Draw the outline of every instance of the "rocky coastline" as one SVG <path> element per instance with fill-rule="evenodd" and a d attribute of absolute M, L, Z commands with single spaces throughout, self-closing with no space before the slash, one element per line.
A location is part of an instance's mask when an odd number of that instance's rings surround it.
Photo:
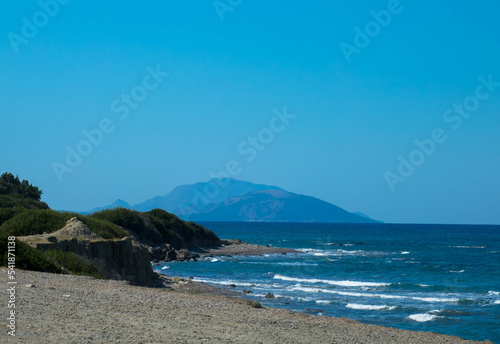
<path fill-rule="evenodd" d="M 149 247 L 148 251 L 149 251 L 151 261 L 154 263 L 173 261 L 195 261 L 200 258 L 206 257 L 229 256 L 234 256 L 241 255 L 245 256 L 271 254 L 287 254 L 300 253 L 294 249 L 266 246 L 264 246 L 245 243 L 238 239 L 222 239 L 219 246 L 200 247 L 185 249 L 181 249 L 177 250 L 173 248 L 168 248 L 163 246 Z"/>

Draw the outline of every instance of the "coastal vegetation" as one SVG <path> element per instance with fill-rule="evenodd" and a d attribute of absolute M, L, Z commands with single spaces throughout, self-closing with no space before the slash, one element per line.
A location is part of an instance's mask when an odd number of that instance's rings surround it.
<path fill-rule="evenodd" d="M 75 218 L 82 222 L 93 232 L 103 239 L 118 240 L 129 237 L 141 244 L 151 247 L 161 247 L 175 249 L 179 249 L 192 247 L 216 245 L 220 243 L 220 239 L 211 231 L 192 222 L 185 222 L 174 215 L 160 209 L 155 209 L 145 213 L 123 208 L 119 208 L 104 210 L 88 215 L 68 212 L 60 212 L 50 209 L 47 204 L 41 201 L 42 190 L 25 180 L 21 180 L 10 173 L 5 173 L 0 176 L 0 250 L 1 266 L 7 266 L 7 241 L 9 236 L 21 237 L 54 233 L 64 227 L 70 219 Z M 16 268 L 29 270 L 62 273 L 68 273 L 101 277 L 95 266 L 73 252 L 57 250 L 38 250 L 28 244 L 16 239 Z"/>

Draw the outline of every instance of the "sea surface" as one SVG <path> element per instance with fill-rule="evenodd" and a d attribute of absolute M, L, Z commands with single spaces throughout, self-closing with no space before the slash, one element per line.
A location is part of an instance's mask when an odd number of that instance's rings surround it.
<path fill-rule="evenodd" d="M 222 239 L 237 238 L 249 243 L 297 249 L 300 253 L 296 254 L 241 257 L 218 257 L 201 259 L 197 262 L 169 262 L 154 266 L 155 270 L 168 275 L 184 277 L 219 286 L 237 285 L 235 289 L 251 291 L 245 298 L 261 302 L 264 306 L 282 308 L 319 315 L 351 318 L 367 324 L 375 324 L 409 330 L 437 332 L 475 340 L 489 340 L 500 344 L 500 226 L 372 224 L 237 223 L 205 222 L 201 224 L 212 230 Z M 275 298 L 265 298 L 271 292 Z"/>

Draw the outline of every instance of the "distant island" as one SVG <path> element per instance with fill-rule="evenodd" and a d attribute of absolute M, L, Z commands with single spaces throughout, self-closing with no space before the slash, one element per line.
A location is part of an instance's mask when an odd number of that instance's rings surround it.
<path fill-rule="evenodd" d="M 196 221 L 223 221 L 246 222 L 310 222 L 333 223 L 374 223 L 379 222 L 359 212 L 351 213 L 335 205 L 314 197 L 289 192 L 279 187 L 253 183 L 229 178 L 220 179 L 216 178 L 206 182 L 178 186 L 165 196 L 157 196 L 132 206 L 126 202 L 119 199 L 109 205 L 88 210 L 84 214 L 90 214 L 97 211 L 121 207 L 141 211 L 148 211 L 159 208 L 174 214 L 185 220 Z"/>

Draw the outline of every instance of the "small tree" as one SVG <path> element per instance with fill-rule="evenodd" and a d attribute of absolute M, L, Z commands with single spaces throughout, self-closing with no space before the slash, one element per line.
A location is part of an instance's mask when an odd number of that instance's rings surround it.
<path fill-rule="evenodd" d="M 29 198 L 38 201 L 40 201 L 42 193 L 42 190 L 37 187 L 32 185 L 26 179 L 21 182 L 18 176 L 14 177 L 13 173 L 5 173 L 0 176 L 0 195 L 6 195 L 14 193 L 18 194 L 25 198 Z"/>

